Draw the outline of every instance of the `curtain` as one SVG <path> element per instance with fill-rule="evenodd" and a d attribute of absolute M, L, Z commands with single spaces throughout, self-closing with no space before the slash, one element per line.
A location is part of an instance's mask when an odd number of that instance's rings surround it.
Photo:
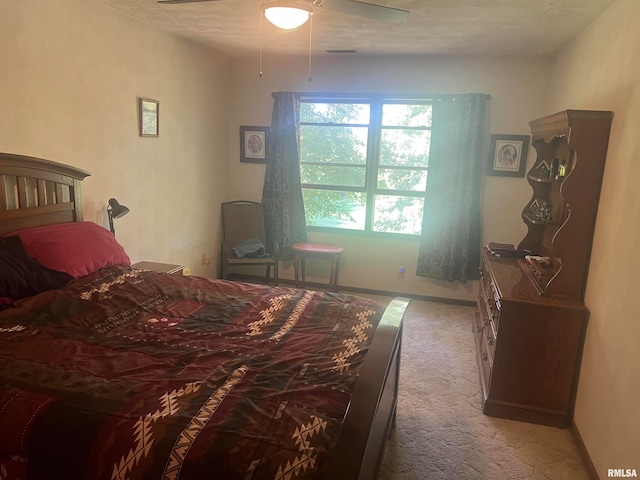
<path fill-rule="evenodd" d="M 427 186 L 425 200 L 422 230 L 416 275 L 440 280 L 465 282 L 469 279 L 477 279 L 481 246 L 481 187 L 483 167 L 484 124 L 487 98 L 485 94 L 442 96 L 434 101 L 432 115 L 433 122 Z"/>
<path fill-rule="evenodd" d="M 265 225 L 267 237 L 278 244 L 280 260 L 288 260 L 293 257 L 291 245 L 297 242 L 307 242 L 307 237 L 304 207 L 301 185 L 299 161 L 300 154 L 299 141 L 299 133 L 300 101 L 296 94 L 291 92 L 277 92 L 273 94 L 274 104 L 267 157 L 268 158 L 265 176 L 262 201 L 265 213 Z"/>

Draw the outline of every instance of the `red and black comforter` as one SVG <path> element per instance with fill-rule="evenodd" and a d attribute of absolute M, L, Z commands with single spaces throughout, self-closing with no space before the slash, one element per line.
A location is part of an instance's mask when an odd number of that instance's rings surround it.
<path fill-rule="evenodd" d="M 320 479 L 340 431 L 360 367 L 382 313 L 381 305 L 353 296 L 169 275 L 114 266 L 73 282 L 67 287 L 37 295 L 19 303 L 18 307 L 0 312 L 0 478 L 77 479 Z"/>

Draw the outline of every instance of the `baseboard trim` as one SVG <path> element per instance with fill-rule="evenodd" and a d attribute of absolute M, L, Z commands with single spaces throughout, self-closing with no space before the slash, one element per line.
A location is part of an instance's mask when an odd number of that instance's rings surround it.
<path fill-rule="evenodd" d="M 465 306 L 475 306 L 477 302 L 467 300 L 455 299 L 423 295 L 401 292 L 386 291 L 338 285 L 339 292 L 346 292 L 385 296 L 400 296 L 420 300 L 441 303 Z M 261 276 L 242 274 L 230 274 L 228 279 L 233 280 L 264 284 L 265 282 L 265 277 Z M 326 289 L 328 285 L 320 283 L 306 282 L 306 287 L 310 287 L 319 290 Z M 295 281 L 287 279 L 279 279 L 279 283 L 291 286 L 295 286 Z"/>
<path fill-rule="evenodd" d="M 515 404 L 487 399 L 483 404 L 483 413 L 487 415 L 502 418 L 545 425 L 560 428 L 567 428 L 571 426 L 566 412 L 556 412 L 544 409 L 538 409 L 528 406 Z"/>
<path fill-rule="evenodd" d="M 578 448 L 587 468 L 590 480 L 600 480 L 599 476 L 589 454 L 585 444 L 574 420 L 572 419 L 570 428 L 573 434 L 577 444 Z"/>

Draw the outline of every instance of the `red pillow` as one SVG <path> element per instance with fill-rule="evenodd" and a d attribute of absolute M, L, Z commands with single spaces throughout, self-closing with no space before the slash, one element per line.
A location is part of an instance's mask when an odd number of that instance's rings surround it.
<path fill-rule="evenodd" d="M 26 252 L 44 266 L 57 271 L 66 272 L 75 278 L 86 276 L 102 268 L 115 265 L 121 265 L 130 266 L 131 262 L 123 247 L 116 240 L 113 234 L 108 230 L 92 222 L 85 221 L 32 228 L 12 233 L 20 236 Z"/>

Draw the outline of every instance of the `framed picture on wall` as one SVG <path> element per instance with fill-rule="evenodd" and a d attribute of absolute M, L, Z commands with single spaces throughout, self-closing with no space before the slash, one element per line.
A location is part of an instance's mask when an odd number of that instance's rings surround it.
<path fill-rule="evenodd" d="M 146 137 L 159 137 L 159 101 L 145 98 L 139 98 L 139 135 Z"/>
<path fill-rule="evenodd" d="M 240 162 L 262 163 L 266 163 L 267 159 L 266 155 L 267 149 L 267 144 L 269 131 L 269 127 L 261 126 L 240 126 Z"/>
<path fill-rule="evenodd" d="M 530 135 L 525 135 L 492 134 L 491 139 L 488 175 L 501 176 L 523 177 L 526 165 L 527 156 L 530 142 Z"/>

